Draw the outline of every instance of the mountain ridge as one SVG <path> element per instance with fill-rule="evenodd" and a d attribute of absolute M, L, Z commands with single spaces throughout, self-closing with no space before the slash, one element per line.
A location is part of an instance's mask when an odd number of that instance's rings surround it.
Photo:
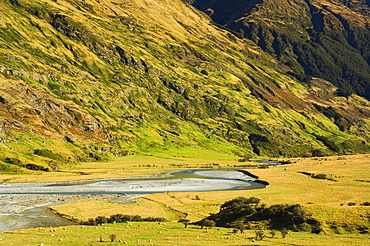
<path fill-rule="evenodd" d="M 370 50 L 368 42 L 370 35 L 370 19 L 369 15 L 370 9 L 368 1 L 345 1 L 307 0 L 285 1 L 266 0 L 246 2 L 235 0 L 226 5 L 224 1 L 197 0 L 192 4 L 210 15 L 214 21 L 236 32 L 241 36 L 251 39 L 265 51 L 273 55 L 296 73 L 319 77 L 327 80 L 339 87 L 338 95 L 347 96 L 354 92 L 369 99 L 370 95 L 370 87 L 369 83 L 370 77 Z M 233 6 L 239 6 L 234 11 Z M 233 11 L 233 15 L 228 14 Z"/>
<path fill-rule="evenodd" d="M 297 74 L 281 73 L 287 67 L 248 39 L 241 39 L 230 32 L 213 24 L 210 18 L 190 5 L 181 1 L 155 1 L 147 0 L 123 1 L 65 0 L 49 1 L 9 0 L 0 4 L 2 9 L 0 23 L 0 64 L 1 150 L 0 161 L 2 170 L 23 170 L 27 163 L 53 168 L 59 165 L 72 164 L 79 161 L 98 160 L 140 152 L 154 152 L 158 150 L 192 148 L 227 152 L 241 156 L 293 156 L 361 153 L 370 151 L 369 135 L 370 102 L 354 94 L 346 97 L 336 95 L 337 87 L 326 81 L 312 76 L 300 78 L 307 81 L 302 83 Z"/>

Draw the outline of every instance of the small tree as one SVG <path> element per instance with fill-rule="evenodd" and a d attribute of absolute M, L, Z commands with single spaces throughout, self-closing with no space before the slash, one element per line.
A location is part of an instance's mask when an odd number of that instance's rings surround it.
<path fill-rule="evenodd" d="M 286 228 L 282 228 L 280 231 L 282 235 L 283 238 L 285 238 L 288 233 L 288 230 Z"/>
<path fill-rule="evenodd" d="M 208 224 L 208 227 L 211 228 L 216 226 L 216 225 L 215 221 L 211 220 L 210 221 Z"/>
<path fill-rule="evenodd" d="M 187 219 L 182 219 L 178 221 L 182 223 L 183 223 L 186 229 L 190 221 Z"/>
<path fill-rule="evenodd" d="M 262 230 L 256 230 L 255 232 L 256 236 L 256 240 L 261 239 L 262 240 L 265 236 L 264 231 Z"/>
<path fill-rule="evenodd" d="M 241 233 L 244 233 L 242 232 L 246 229 L 243 223 L 241 223 L 237 225 L 236 228 L 236 229 L 240 230 Z"/>
<path fill-rule="evenodd" d="M 112 234 L 109 236 L 112 243 L 113 242 L 116 240 L 116 234 Z"/>
<path fill-rule="evenodd" d="M 95 220 L 97 224 L 103 224 L 108 223 L 109 220 L 107 220 L 109 219 L 103 216 L 98 216 Z"/>
<path fill-rule="evenodd" d="M 207 227 L 211 228 L 215 226 L 216 226 L 216 225 L 215 221 L 206 219 L 205 219 L 201 221 L 200 226 L 201 224 L 201 229 L 205 228 L 203 227 Z"/>

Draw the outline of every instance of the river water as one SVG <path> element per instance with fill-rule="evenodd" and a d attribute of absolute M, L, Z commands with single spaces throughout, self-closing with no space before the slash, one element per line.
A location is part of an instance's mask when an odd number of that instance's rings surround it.
<path fill-rule="evenodd" d="M 195 192 L 226 190 L 243 190 L 265 188 L 263 184 L 254 182 L 254 178 L 248 176 L 241 172 L 235 171 L 209 170 L 186 170 L 188 171 L 173 172 L 163 178 L 118 179 L 107 179 L 59 183 L 55 182 L 35 183 L 4 183 L 0 184 L 0 232 L 27 228 L 69 225 L 74 223 L 47 211 L 46 207 L 57 204 L 76 201 L 84 199 L 92 199 L 103 196 L 110 196 L 115 195 L 119 201 L 128 201 L 133 198 L 147 194 L 163 192 L 174 192 L 197 191 Z"/>

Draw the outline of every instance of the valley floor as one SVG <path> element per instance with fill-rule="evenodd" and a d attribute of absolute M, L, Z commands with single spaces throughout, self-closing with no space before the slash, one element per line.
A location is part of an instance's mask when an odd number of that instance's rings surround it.
<path fill-rule="evenodd" d="M 72 226 L 64 230 L 57 228 L 58 233 L 50 233 L 49 229 L 40 228 L 2 233 L 0 237 L 5 245 L 35 245 L 43 243 L 47 245 L 72 245 L 77 242 L 81 245 L 115 245 L 119 242 L 109 242 L 109 235 L 115 234 L 118 240 L 125 241 L 132 245 L 288 245 L 370 245 L 369 233 L 370 223 L 370 207 L 362 205 L 370 202 L 370 182 L 368 172 L 370 165 L 370 155 L 358 155 L 354 156 L 340 156 L 309 158 L 298 158 L 289 160 L 291 164 L 276 166 L 265 169 L 258 169 L 248 170 L 271 184 L 263 189 L 243 190 L 239 191 L 183 192 L 171 192 L 151 194 L 141 198 L 136 199 L 131 203 L 112 202 L 113 198 L 102 198 L 71 202 L 65 204 L 52 206 L 55 211 L 79 220 L 85 220 L 99 216 L 108 216 L 118 213 L 145 216 L 151 216 L 156 215 L 167 218 L 170 222 L 166 226 L 155 223 L 135 223 L 131 226 L 126 224 L 111 224 L 106 227 L 90 227 Z M 301 204 L 312 216 L 323 224 L 324 232 L 318 235 L 307 232 L 292 232 L 283 240 L 278 232 L 275 238 L 269 236 L 264 239 L 253 243 L 254 230 L 236 234 L 231 233 L 232 229 L 222 228 L 213 228 L 208 231 L 193 227 L 184 230 L 182 223 L 175 223 L 187 213 L 189 221 L 193 222 L 206 217 L 211 213 L 217 213 L 224 202 L 240 196 L 260 198 L 266 205 L 279 204 Z M 236 160 L 220 160 L 217 166 L 217 170 L 221 166 L 240 169 L 241 163 Z M 189 163 L 194 166 L 208 166 L 207 161 L 175 160 L 170 162 L 180 164 Z M 137 172 L 142 173 L 148 170 L 142 168 Z M 216 163 L 216 160 L 209 160 L 209 163 Z M 96 242 L 101 237 L 104 242 Z M 361 227 L 363 234 L 359 234 Z M 111 166 L 117 167 L 118 163 Z M 162 159 L 165 166 L 166 161 Z M 92 172 L 92 168 L 87 171 Z"/>
<path fill-rule="evenodd" d="M 189 226 L 185 229 L 181 223 L 169 222 L 160 224 L 151 222 L 134 222 L 136 223 L 112 224 L 108 224 L 101 226 L 73 226 L 53 228 L 39 228 L 2 233 L 0 236 L 2 238 L 1 245 L 15 246 L 22 245 L 56 245 L 71 246 L 79 245 L 83 246 L 92 245 L 180 245 L 265 245 L 272 245 L 283 246 L 287 245 L 312 246 L 367 246 L 370 242 L 368 235 L 360 234 L 318 235 L 305 232 L 290 232 L 284 240 L 279 232 L 272 238 L 269 231 L 266 231 L 267 235 L 263 240 L 258 240 L 254 242 L 255 236 L 254 230 L 247 230 L 242 233 L 233 234 L 231 228 L 223 228 L 201 229 L 199 227 Z M 111 242 L 111 235 L 115 235 L 116 239 L 115 242 Z"/>

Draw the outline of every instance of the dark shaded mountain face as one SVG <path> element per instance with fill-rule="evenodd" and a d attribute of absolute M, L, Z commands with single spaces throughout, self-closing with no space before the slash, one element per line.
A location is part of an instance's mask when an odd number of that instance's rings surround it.
<path fill-rule="evenodd" d="M 322 78 L 331 82 L 339 87 L 338 95 L 349 96 L 352 92 L 370 99 L 370 9 L 368 0 L 336 0 L 332 1 L 322 0 L 296 0 L 292 1 L 282 0 L 268 0 L 254 1 L 234 0 L 230 1 L 224 0 L 197 0 L 192 4 L 196 7 L 210 15 L 215 22 L 237 32 L 241 36 L 252 40 L 265 51 L 271 54 L 299 75 L 304 74 Z"/>
<path fill-rule="evenodd" d="M 202 1 L 195 1 L 191 4 L 197 8 L 205 12 L 210 15 L 215 22 L 223 26 L 230 26 L 237 20 L 251 13 L 255 8 L 259 4 L 263 3 L 263 0 L 259 0 L 243 1 L 239 0 L 221 1 L 215 1 L 211 0 L 207 1 L 200 0 Z"/>
<path fill-rule="evenodd" d="M 235 0 L 226 1 L 228 0 L 197 0 L 192 2 L 192 5 L 201 10 L 208 13 L 217 24 L 223 25 L 227 27 L 233 26 L 235 22 L 240 22 L 243 17 L 251 16 L 257 12 L 258 12 L 260 8 L 264 5 L 266 1 L 262 0 L 253 0 L 249 1 Z M 281 3 L 279 6 L 284 7 Z"/>
<path fill-rule="evenodd" d="M 299 1 L 282 1 L 278 3 L 263 1 L 201 1 L 195 2 L 222 24 L 237 31 L 232 32 L 212 23 L 207 15 L 181 0 L 142 0 L 120 1 L 90 0 L 5 0 L 0 2 L 0 171 L 14 171 L 30 169 L 38 171 L 54 170 L 60 165 L 111 158 L 137 152 L 152 153 L 165 152 L 180 156 L 193 156 L 197 152 L 225 153 L 243 156 L 316 156 L 370 152 L 370 101 L 355 94 L 349 95 L 353 90 L 365 96 L 368 84 L 368 42 L 367 5 L 363 2 L 350 2 L 337 4 Z M 349 79 L 342 77 L 344 73 L 352 75 Z M 332 83 L 342 86 L 340 91 Z M 252 39 L 240 38 L 234 34 Z"/>

